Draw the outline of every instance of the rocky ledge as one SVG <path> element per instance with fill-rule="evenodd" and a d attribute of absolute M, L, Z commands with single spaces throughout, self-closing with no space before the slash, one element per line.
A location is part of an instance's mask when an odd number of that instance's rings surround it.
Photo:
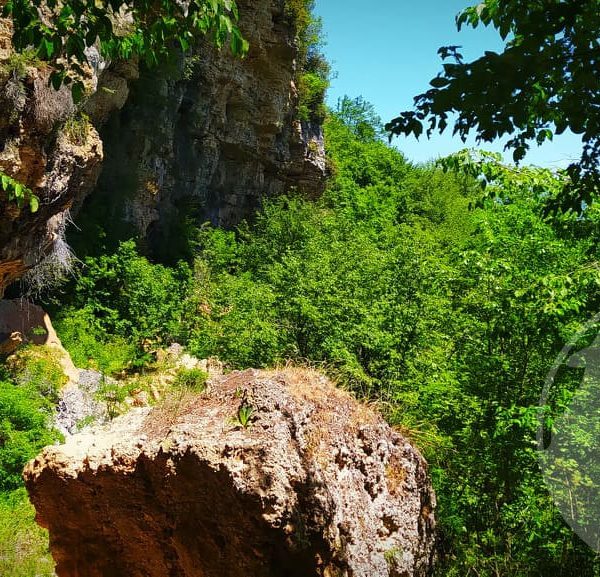
<path fill-rule="evenodd" d="M 214 378 L 204 393 L 180 392 L 155 408 L 135 409 L 106 426 L 70 437 L 65 445 L 49 447 L 26 467 L 25 480 L 40 524 L 48 528 L 58 577 L 287 576 L 411 577 L 429 574 L 434 550 L 434 496 L 428 479 L 426 463 L 415 448 L 373 412 L 314 371 L 291 368 L 269 372 L 251 370 Z"/>
<path fill-rule="evenodd" d="M 219 51 L 206 39 L 200 41 L 195 53 L 155 70 L 140 69 L 135 61 L 104 63 L 94 48 L 89 49 L 88 98 L 80 116 L 67 86 L 56 92 L 47 84 L 51 70 L 43 63 L 14 56 L 11 46 L 12 22 L 0 17 L 0 171 L 30 188 L 39 199 L 39 210 L 32 213 L 27 205 L 19 207 L 0 186 L 0 299 L 8 286 L 28 273 L 29 285 L 46 285 L 68 268 L 71 255 L 64 241 L 65 228 L 89 194 L 96 204 L 83 207 L 109 229 L 125 227 L 127 239 L 134 229 L 140 238 L 146 238 L 151 253 L 164 257 L 161 250 L 177 241 L 182 221 L 193 216 L 198 226 L 206 221 L 230 227 L 253 215 L 265 199 L 294 189 L 315 197 L 323 190 L 327 171 L 321 126 L 297 120 L 298 94 L 296 87 L 298 48 L 293 20 L 281 0 L 239 0 L 240 25 L 251 46 L 246 59 L 236 58 L 226 50 Z"/>

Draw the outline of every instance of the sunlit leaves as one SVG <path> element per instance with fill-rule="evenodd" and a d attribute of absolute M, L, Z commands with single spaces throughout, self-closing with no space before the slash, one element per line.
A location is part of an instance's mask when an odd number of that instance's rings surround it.
<path fill-rule="evenodd" d="M 442 166 L 458 174 L 445 173 L 436 167 L 414 167 L 379 138 L 378 118 L 365 100 L 344 98 L 325 124 L 326 145 L 335 174 L 323 196 L 314 203 L 300 197 L 268 199 L 252 222 L 232 231 L 202 227 L 197 236 L 199 252 L 192 286 L 178 289 L 159 268 L 136 257 L 132 243 L 121 247 L 117 256 L 90 259 L 71 296 L 82 310 L 60 308 L 66 324 L 78 321 L 76 338 L 61 337 L 87 360 L 90 356 L 90 314 L 103 329 L 131 342 L 135 335 L 152 338 L 159 330 L 166 340 L 175 337 L 200 358 L 217 356 L 231 367 L 268 366 L 290 360 L 316 363 L 358 393 L 377 400 L 393 423 L 401 425 L 426 453 L 438 498 L 436 517 L 445 540 L 440 573 L 447 577 L 501 577 L 598 575 L 598 559 L 578 545 L 557 514 L 540 477 L 534 445 L 538 399 L 546 372 L 574 324 L 596 309 L 600 298 L 598 258 L 600 205 L 591 206 L 583 217 L 560 221 L 542 215 L 546 200 L 561 191 L 566 176 L 541 169 L 520 169 L 503 164 L 499 154 L 464 151 L 443 161 Z M 486 183 L 486 196 L 476 209 L 468 210 L 468 203 L 482 197 L 477 182 Z"/>
<path fill-rule="evenodd" d="M 62 3 L 45 0 L 11 0 L 4 5 L 3 15 L 13 18 L 14 26 L 13 42 L 18 51 L 33 46 L 41 59 L 48 61 L 56 67 L 50 81 L 56 87 L 64 83 L 72 85 L 74 98 L 77 102 L 83 97 L 85 72 L 82 66 L 88 63 L 88 49 L 97 44 L 105 59 L 128 58 L 139 55 L 149 67 L 155 65 L 176 45 L 187 51 L 196 36 L 212 33 L 214 42 L 221 48 L 229 37 L 232 53 L 243 56 L 248 50 L 248 44 L 235 24 L 238 17 L 238 11 L 233 0 L 191 0 L 187 2 L 178 2 L 147 0 L 110 0 L 107 5 L 102 1 L 87 2 L 72 0 Z"/>
<path fill-rule="evenodd" d="M 8 200 L 15 203 L 20 209 L 26 203 L 27 203 L 31 212 L 34 213 L 39 209 L 39 198 L 28 188 L 16 180 L 4 173 L 0 171 L 0 187 L 7 195 Z"/>
<path fill-rule="evenodd" d="M 581 210 L 582 202 L 589 204 L 595 191 L 600 189 L 600 109 L 599 105 L 600 81 L 597 71 L 600 61 L 600 7 L 597 0 L 527 0 L 487 0 L 461 12 L 456 19 L 457 27 L 485 25 L 496 28 L 506 43 L 504 51 L 499 54 L 489 51 L 474 61 L 465 64 L 455 45 L 439 49 L 442 58 L 452 61 L 443 65 L 443 72 L 431 81 L 432 88 L 415 98 L 415 111 L 403 112 L 385 127 L 392 133 L 419 136 L 428 124 L 428 135 L 446 128 L 447 113 L 456 113 L 453 132 L 465 141 L 468 134 L 475 134 L 479 142 L 488 142 L 512 134 L 506 146 L 511 151 L 515 163 L 523 159 L 532 143 L 540 144 L 567 130 L 581 135 L 584 145 L 580 161 L 568 167 L 571 184 L 561 199 L 562 208 Z M 437 118 L 443 118 L 444 122 L 437 125 Z"/>

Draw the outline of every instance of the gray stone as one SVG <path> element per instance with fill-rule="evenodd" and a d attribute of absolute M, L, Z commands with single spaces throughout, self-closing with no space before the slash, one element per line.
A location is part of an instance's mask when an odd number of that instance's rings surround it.
<path fill-rule="evenodd" d="M 173 241 L 172 223 L 177 224 L 191 207 L 198 224 L 207 221 L 220 226 L 229 227 L 252 215 L 264 199 L 295 189 L 310 195 L 318 195 L 324 187 L 326 168 L 321 126 L 304 124 L 296 120 L 297 96 L 295 84 L 297 48 L 291 23 L 280 0 L 238 1 L 241 29 L 251 45 L 245 60 L 232 56 L 228 50 L 217 50 L 208 40 L 201 42 L 194 55 L 158 72 L 154 70 L 143 72 L 139 81 L 131 85 L 131 95 L 126 106 L 109 121 L 102 133 L 107 153 L 104 170 L 95 194 L 106 197 L 105 205 L 113 207 L 114 217 L 132 224 L 141 236 L 149 239 L 151 248 L 167 246 Z"/>

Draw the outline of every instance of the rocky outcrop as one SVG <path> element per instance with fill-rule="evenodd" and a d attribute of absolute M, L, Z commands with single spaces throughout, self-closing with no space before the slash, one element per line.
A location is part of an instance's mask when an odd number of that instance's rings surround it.
<path fill-rule="evenodd" d="M 112 427 L 74 435 L 62 446 L 48 448 L 26 467 L 25 479 L 40 524 L 47 527 L 59 577 L 270 576 L 422 577 L 430 571 L 433 553 L 435 499 L 428 480 L 426 464 L 416 450 L 377 415 L 316 373 L 297 368 L 271 372 L 247 371 L 214 378 L 203 395 L 179 393 L 173 400 L 153 409 L 136 409 L 112 422 Z"/>
<path fill-rule="evenodd" d="M 64 232 L 68 218 L 68 212 L 75 199 L 85 195 L 93 186 L 98 176 L 102 157 L 102 143 L 91 126 L 84 143 L 74 143 L 64 134 L 59 135 L 52 147 L 46 147 L 45 139 L 30 138 L 31 133 L 16 144 L 0 158 L 0 169 L 31 188 L 41 201 L 39 210 L 33 214 L 26 203 L 21 207 L 8 200 L 6 194 L 0 190 L 0 273 L 0 298 L 6 287 L 48 257 L 57 258 L 56 267 L 50 274 L 57 273 L 61 266 L 68 267 L 70 254 L 64 243 Z M 60 250 L 66 251 L 61 256 Z"/>
<path fill-rule="evenodd" d="M 69 131 L 56 131 L 75 110 L 70 92 L 66 87 L 56 91 L 48 85 L 50 69 L 26 56 L 17 57 L 12 53 L 10 39 L 12 29 L 9 21 L 0 19 L 0 170 L 32 190 L 40 201 L 39 211 L 32 212 L 27 202 L 20 206 L 0 188 L 0 299 L 7 286 L 52 254 L 58 260 L 52 264 L 55 272 L 62 266 L 66 266 L 69 255 L 62 243 L 68 212 L 76 198 L 81 198 L 93 188 L 100 172 L 103 150 L 98 134 L 92 125 L 85 125 L 75 139 Z"/>
<path fill-rule="evenodd" d="M 155 70 L 143 72 L 140 81 L 133 85 L 131 97 L 121 112 L 113 117 L 102 133 L 107 153 L 104 170 L 90 210 L 96 211 L 100 196 L 111 212 L 106 217 L 112 222 L 127 221 L 130 235 L 132 224 L 154 249 L 173 244 L 173 227 L 191 213 L 198 223 L 208 221 L 221 226 L 230 226 L 251 215 L 266 197 L 280 194 L 294 187 L 309 194 L 318 194 L 324 186 L 325 158 L 320 126 L 303 125 L 295 119 L 297 95 L 294 83 L 297 53 L 293 27 L 281 0 L 240 0 L 238 4 L 240 12 L 240 26 L 251 47 L 245 60 L 232 56 L 227 49 L 218 50 L 207 40 L 201 43 L 195 55 L 166 67 L 159 73 Z"/>
<path fill-rule="evenodd" d="M 68 382 L 75 383 L 79 380 L 79 371 L 74 365 L 69 354 L 64 348 L 52 325 L 49 315 L 41 308 L 20 298 L 19 300 L 0 300 L 0 356 L 6 356 L 15 352 L 18 347 L 23 344 L 33 344 L 47 347 L 52 351 Z"/>
<path fill-rule="evenodd" d="M 104 63 L 93 48 L 89 50 L 90 76 L 85 81 L 93 94 L 84 107 L 94 122 L 75 138 L 59 127 L 75 110 L 68 88 L 56 92 L 48 86 L 49 69 L 28 63 L 24 75 L 14 69 L 10 44 L 11 26 L 8 20 L 0 20 L 0 170 L 31 188 L 41 201 L 40 211 L 32 214 L 27 206 L 19 208 L 0 190 L 0 299 L 6 286 L 51 255 L 53 271 L 62 268 L 66 256 L 61 241 L 70 209 L 77 211 L 98 180 L 105 149 L 107 156 L 100 184 L 94 194 L 108 207 L 107 213 L 98 212 L 96 204 L 91 210 L 112 224 L 107 228 L 114 231 L 122 221 L 129 237 L 133 229 L 154 248 L 172 245 L 173 236 L 180 233 L 179 223 L 191 214 L 200 224 L 206 220 L 229 227 L 252 213 L 264 198 L 295 188 L 314 195 L 322 189 L 325 175 L 324 150 L 320 126 L 304 125 L 296 120 L 297 95 L 294 83 L 297 52 L 293 27 L 282 0 L 239 1 L 240 25 L 251 47 L 244 61 L 231 55 L 227 49 L 217 50 L 208 39 L 200 44 L 195 56 L 143 73 L 139 83 L 137 62 Z M 103 145 L 96 131 L 107 123 L 102 132 Z M 111 114 L 126 105 L 121 114 Z"/>
<path fill-rule="evenodd" d="M 10 283 L 25 276 L 34 291 L 51 283 L 69 269 L 72 255 L 65 241 L 65 231 L 72 212 L 76 212 L 85 198 L 95 187 L 102 168 L 104 148 L 97 129 L 103 125 L 114 110 L 123 107 L 129 94 L 129 83 L 138 77 L 137 62 L 123 62 L 108 66 L 94 46 L 87 49 L 90 64 L 84 81 L 88 93 L 84 115 L 79 115 L 69 88 L 64 86 L 58 92 L 49 85 L 50 67 L 30 56 L 14 55 L 11 43 L 12 28 L 10 20 L 0 19 L 0 170 L 32 190 L 40 201 L 39 210 L 32 212 L 27 202 L 20 207 L 0 188 L 0 299 Z"/>

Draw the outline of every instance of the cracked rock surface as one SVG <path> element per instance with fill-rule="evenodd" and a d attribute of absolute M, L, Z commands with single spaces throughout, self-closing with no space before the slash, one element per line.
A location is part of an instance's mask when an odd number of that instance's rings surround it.
<path fill-rule="evenodd" d="M 435 528 L 434 514 L 435 500 L 423 458 L 408 441 L 390 428 L 380 416 L 334 386 L 318 372 L 291 368 L 271 372 L 250 370 L 213 378 L 205 393 L 180 393 L 159 406 L 133 410 L 107 426 L 71 436 L 65 445 L 49 447 L 25 468 L 26 485 L 37 511 L 38 522 L 48 528 L 58 577 L 126 577 L 220 576 L 271 577 L 349 576 L 359 577 L 427 575 L 433 559 Z"/>

